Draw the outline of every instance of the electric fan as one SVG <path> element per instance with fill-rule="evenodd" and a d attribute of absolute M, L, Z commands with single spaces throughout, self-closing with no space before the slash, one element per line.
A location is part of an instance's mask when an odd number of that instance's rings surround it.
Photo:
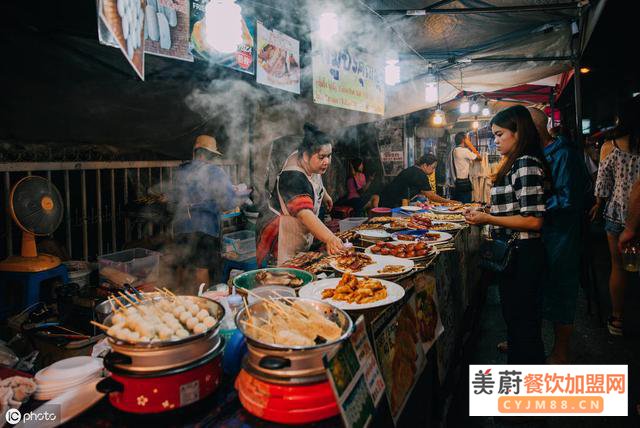
<path fill-rule="evenodd" d="M 61 264 L 61 260 L 57 257 L 50 255 L 37 253 L 35 236 L 45 236 L 54 232 L 60 224 L 63 218 L 62 198 L 57 188 L 47 179 L 37 176 L 28 176 L 17 182 L 11 190 L 9 201 L 9 207 L 12 218 L 22 231 L 21 256 L 10 256 L 0 263 L 0 271 L 11 272 L 39 272 L 55 268 Z"/>

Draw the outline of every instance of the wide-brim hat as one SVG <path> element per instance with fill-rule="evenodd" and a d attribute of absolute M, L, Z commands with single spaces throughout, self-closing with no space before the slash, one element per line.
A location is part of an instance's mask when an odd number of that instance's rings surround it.
<path fill-rule="evenodd" d="M 217 145 L 217 141 L 213 136 L 205 135 L 199 135 L 196 139 L 193 149 L 194 150 L 201 148 L 220 156 L 223 154 L 218 150 Z"/>

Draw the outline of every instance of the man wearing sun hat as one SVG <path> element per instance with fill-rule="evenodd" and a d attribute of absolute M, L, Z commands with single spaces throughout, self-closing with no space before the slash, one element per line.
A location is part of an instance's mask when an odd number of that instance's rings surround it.
<path fill-rule="evenodd" d="M 176 171 L 172 199 L 175 208 L 173 221 L 173 225 L 181 268 L 177 269 L 179 278 L 185 274 L 184 269 L 195 269 L 195 284 L 210 284 L 210 276 L 218 277 L 221 269 L 220 252 L 220 220 L 222 212 L 236 208 L 241 200 L 228 176 L 223 169 L 213 163 L 223 155 L 218 149 L 216 138 L 209 135 L 200 135 L 195 140 L 192 160 L 181 165 Z"/>

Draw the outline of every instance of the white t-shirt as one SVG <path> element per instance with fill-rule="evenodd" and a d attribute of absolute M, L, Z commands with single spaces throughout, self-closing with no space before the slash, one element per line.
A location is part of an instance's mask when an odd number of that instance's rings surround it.
<path fill-rule="evenodd" d="M 471 162 L 476 159 L 476 155 L 470 150 L 468 148 L 456 147 L 453 151 L 453 156 L 455 165 L 456 177 L 458 179 L 469 179 L 469 171 Z"/>

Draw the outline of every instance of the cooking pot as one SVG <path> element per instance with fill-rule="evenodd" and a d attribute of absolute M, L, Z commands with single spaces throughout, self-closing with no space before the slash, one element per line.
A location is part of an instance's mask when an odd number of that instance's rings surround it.
<path fill-rule="evenodd" d="M 278 299 L 289 303 L 295 300 L 304 302 L 314 308 L 328 319 L 337 323 L 342 332 L 341 336 L 335 340 L 310 346 L 289 346 L 273 344 L 262 342 L 248 335 L 245 327 L 245 323 L 249 317 L 244 307 L 236 316 L 236 324 L 246 338 L 248 351 L 243 363 L 243 368 L 250 374 L 267 382 L 289 384 L 300 384 L 316 382 L 326 380 L 326 371 L 323 361 L 323 355 L 335 353 L 342 342 L 352 335 L 353 327 L 353 322 L 347 313 L 325 302 L 310 299 L 298 298 Z M 248 307 L 252 315 L 265 319 L 267 311 L 265 301 L 259 301 Z"/>
<path fill-rule="evenodd" d="M 98 383 L 96 389 L 100 392 L 108 394 L 111 404 L 118 409 L 126 412 L 144 414 L 166 412 L 190 405 L 212 394 L 220 384 L 222 372 L 221 361 L 222 350 L 224 346 L 224 339 L 218 337 L 218 344 L 198 360 L 189 363 L 182 366 L 163 370 L 144 372 L 137 371 L 135 367 L 123 368 L 118 364 L 105 358 L 104 367 L 111 372 L 111 376 Z"/>

